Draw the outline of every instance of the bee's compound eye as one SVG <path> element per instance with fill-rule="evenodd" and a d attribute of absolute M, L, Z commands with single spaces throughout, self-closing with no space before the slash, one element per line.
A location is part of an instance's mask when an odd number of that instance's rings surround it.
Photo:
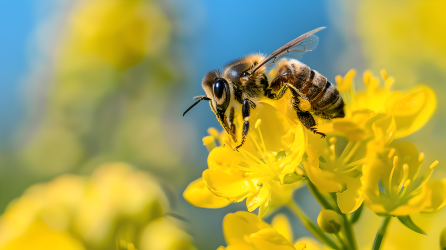
<path fill-rule="evenodd" d="M 226 81 L 224 79 L 220 78 L 216 80 L 213 85 L 213 91 L 214 95 L 217 99 L 221 99 L 223 96 L 225 89 L 225 85 Z"/>

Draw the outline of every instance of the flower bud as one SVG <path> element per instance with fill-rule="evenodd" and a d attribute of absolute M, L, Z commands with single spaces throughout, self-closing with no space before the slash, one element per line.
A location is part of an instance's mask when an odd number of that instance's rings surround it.
<path fill-rule="evenodd" d="M 342 224 L 343 224 L 343 219 L 341 215 L 340 215 L 336 212 L 332 210 L 329 210 L 323 209 L 319 214 L 317 221 L 318 226 L 323 232 L 333 234 L 333 233 L 337 233 L 340 229 Z"/>
<path fill-rule="evenodd" d="M 441 231 L 440 236 L 440 249 L 442 250 L 446 250 L 446 228 L 445 228 Z"/>

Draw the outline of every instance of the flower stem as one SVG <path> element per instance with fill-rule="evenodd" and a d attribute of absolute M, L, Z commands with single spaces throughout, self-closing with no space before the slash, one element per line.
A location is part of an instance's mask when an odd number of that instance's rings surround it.
<path fill-rule="evenodd" d="M 319 203 L 323 208 L 332 210 L 336 210 L 334 207 L 326 198 L 317 188 L 312 182 L 308 180 L 308 187 L 310 191 L 314 197 Z"/>
<path fill-rule="evenodd" d="M 303 211 L 299 206 L 292 201 L 288 202 L 288 206 L 290 209 L 295 215 L 304 227 L 317 238 L 322 242 L 328 246 L 334 249 L 340 249 L 340 247 L 334 242 L 332 238 L 328 237 L 328 235 L 324 234 L 309 218 Z"/>
<path fill-rule="evenodd" d="M 390 223 L 392 217 L 390 216 L 388 216 L 384 218 L 380 227 L 376 235 L 375 239 L 372 250 L 379 250 L 388 227 Z"/>
<path fill-rule="evenodd" d="M 362 213 L 362 211 L 364 206 L 363 204 L 354 212 L 353 213 L 353 214 L 350 219 L 350 222 L 353 224 L 355 224 L 359 219 Z"/>
<path fill-rule="evenodd" d="M 335 203 L 336 203 L 336 210 L 340 213 L 344 220 L 343 230 L 347 239 L 349 247 L 354 250 L 358 249 L 358 248 L 354 231 L 352 225 L 351 221 L 349 219 L 346 214 L 342 213 L 339 208 L 337 204 L 337 197 L 335 193 L 330 193 L 330 195 Z"/>
<path fill-rule="evenodd" d="M 350 248 L 355 250 L 358 249 L 356 240 L 354 231 L 352 225 L 349 220 L 346 214 L 345 214 L 341 212 L 341 216 L 342 215 L 344 220 L 344 224 L 346 236 L 350 246 L 352 247 Z"/>

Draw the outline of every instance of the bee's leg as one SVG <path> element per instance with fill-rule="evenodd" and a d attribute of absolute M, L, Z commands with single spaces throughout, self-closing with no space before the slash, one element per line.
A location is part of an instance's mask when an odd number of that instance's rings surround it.
<path fill-rule="evenodd" d="M 326 135 L 324 133 L 318 132 L 316 128 L 314 127 L 317 125 L 315 120 L 312 114 L 308 111 L 304 111 L 300 110 L 298 106 L 299 102 L 298 98 L 293 98 L 293 106 L 297 112 L 297 114 L 298 118 L 303 125 L 309 130 L 315 134 L 317 134 L 321 135 L 321 138 L 324 138 Z"/>
<path fill-rule="evenodd" d="M 247 99 L 246 98 L 243 102 L 242 110 L 242 114 L 244 122 L 242 132 L 242 138 L 241 143 L 233 150 L 238 151 L 239 148 L 243 146 L 246 140 L 249 130 L 249 120 L 251 104 L 249 104 L 253 101 L 251 101 Z"/>
<path fill-rule="evenodd" d="M 327 135 L 325 134 L 317 131 L 317 129 L 313 126 L 316 126 L 316 123 L 313 116 L 312 115 L 309 111 L 299 111 L 298 110 L 297 115 L 302 124 L 308 129 L 315 134 L 317 134 L 321 135 L 321 138 L 323 138 Z"/>

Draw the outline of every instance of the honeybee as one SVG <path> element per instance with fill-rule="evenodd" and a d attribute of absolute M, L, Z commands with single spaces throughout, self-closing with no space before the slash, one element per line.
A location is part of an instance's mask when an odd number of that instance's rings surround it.
<path fill-rule="evenodd" d="M 207 96 L 194 97 L 198 100 L 182 114 L 184 115 L 202 100 L 209 101 L 212 110 L 223 127 L 237 145 L 234 150 L 238 149 L 243 146 L 249 132 L 251 109 L 255 109 L 262 100 L 268 99 L 273 101 L 281 99 L 287 93 L 291 93 L 289 101 L 296 113 L 299 120 L 307 129 L 323 138 L 325 134 L 317 131 L 315 116 L 325 119 L 341 118 L 345 116 L 343 99 L 336 87 L 321 74 L 295 59 L 276 60 L 281 57 L 295 53 L 301 54 L 314 49 L 317 45 L 319 39 L 313 34 L 326 27 L 320 27 L 302 35 L 284 45 L 266 57 L 259 54 L 253 54 L 242 57 L 231 62 L 224 66 L 223 73 L 216 69 L 208 72 L 202 80 L 202 86 Z M 234 119 L 240 112 L 243 118 L 241 142 L 237 143 L 236 130 Z M 271 65 L 276 66 L 272 70 L 267 68 Z M 270 76 L 271 70 L 275 73 L 273 77 Z"/>

